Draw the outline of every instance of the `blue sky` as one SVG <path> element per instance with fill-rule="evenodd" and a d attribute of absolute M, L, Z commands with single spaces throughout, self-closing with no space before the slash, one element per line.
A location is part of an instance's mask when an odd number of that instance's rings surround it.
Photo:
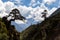
<path fill-rule="evenodd" d="M 3 2 L 8 2 L 8 1 L 13 2 L 16 5 L 18 6 L 18 5 L 22 5 L 22 6 L 24 5 L 29 7 L 30 5 L 29 5 L 31 3 L 31 0 L 2 0 Z M 60 5 L 59 2 L 60 2 L 60 0 L 56 0 L 55 2 L 53 1 L 50 4 L 47 4 L 47 2 L 49 2 L 48 0 L 46 3 L 44 3 L 46 7 L 48 7 L 49 9 L 52 9 L 53 7 L 58 7 L 58 5 Z M 35 0 L 35 2 L 34 3 L 40 2 L 39 3 L 43 3 L 43 0 Z M 32 7 L 37 7 L 37 6 L 40 6 L 41 4 L 37 4 L 35 6 L 32 6 Z M 50 0 L 51 1 L 51 0 Z M 33 5 L 33 4 L 32 4 Z"/>
<path fill-rule="evenodd" d="M 17 20 L 11 23 L 13 25 L 15 25 L 16 30 L 21 32 L 22 31 L 29 27 L 32 23 L 33 26 L 33 24 L 37 24 L 39 21 L 39 23 L 43 21 L 45 19 L 40 17 L 43 15 L 41 14 L 45 9 L 49 12 L 47 12 L 47 17 L 49 17 L 53 12 L 59 8 L 60 8 L 60 0 L 0 0 L 0 17 L 2 17 L 8 15 L 10 14 L 8 13 L 10 13 L 12 9 L 16 8 L 20 11 L 21 15 L 25 17 L 26 19 L 24 23 L 22 20 Z M 8 20 L 10 18 L 9 16 Z M 18 25 L 18 26 L 17 27 L 17 25 Z"/>

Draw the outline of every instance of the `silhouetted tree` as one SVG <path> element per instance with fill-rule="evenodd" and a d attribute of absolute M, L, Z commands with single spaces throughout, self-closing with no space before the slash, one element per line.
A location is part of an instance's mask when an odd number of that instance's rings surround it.
<path fill-rule="evenodd" d="M 11 21 L 13 21 L 17 19 L 22 20 L 26 18 L 24 17 L 20 14 L 20 13 L 18 9 L 13 9 L 8 16 L 3 17 L 2 20 L 4 22 L 9 33 L 8 32 L 9 38 L 9 40 L 20 40 L 20 33 L 16 31 L 14 25 L 11 25 Z M 12 18 L 10 20 L 6 20 L 9 19 L 7 18 L 11 16 Z"/>
<path fill-rule="evenodd" d="M 41 16 L 45 18 L 43 19 L 46 19 L 47 10 L 43 10 L 45 11 L 41 13 L 44 15 Z"/>

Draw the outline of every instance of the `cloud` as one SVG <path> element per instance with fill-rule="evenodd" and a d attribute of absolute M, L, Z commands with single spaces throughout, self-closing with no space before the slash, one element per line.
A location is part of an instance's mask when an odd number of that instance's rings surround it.
<path fill-rule="evenodd" d="M 26 24 L 21 20 L 16 20 L 14 21 L 18 24 Z"/>
<path fill-rule="evenodd" d="M 3 16 L 9 15 L 5 12 L 1 13 L 0 14 L 0 18 L 5 17 Z"/>
<path fill-rule="evenodd" d="M 15 2 L 16 3 L 20 3 L 21 0 L 13 0 L 15 1 L 11 0 L 9 0 Z"/>
<path fill-rule="evenodd" d="M 9 1 L 4 3 L 6 11 L 6 13 L 10 13 L 10 11 L 13 10 L 11 9 L 15 7 L 14 3 L 13 3 Z"/>
<path fill-rule="evenodd" d="M 0 6 L 3 6 L 3 2 L 0 0 Z"/>
<path fill-rule="evenodd" d="M 38 22 L 40 22 L 44 20 L 44 18 L 40 17 L 43 15 L 41 13 L 45 10 L 49 11 L 49 9 L 42 3 L 40 4 L 42 5 L 35 8 L 34 7 L 32 11 L 31 12 L 31 16 L 32 14 L 31 18 L 32 16 L 34 20 Z M 47 11 L 47 13 L 48 13 L 48 12 Z"/>
<path fill-rule="evenodd" d="M 35 6 L 36 4 L 35 5 L 36 1 L 37 0 L 31 0 L 30 6 Z"/>
<path fill-rule="evenodd" d="M 18 9 L 19 9 L 21 14 L 28 19 L 33 18 L 31 19 L 36 21 L 37 20 L 41 21 L 39 20 L 42 20 L 42 18 L 40 18 L 42 16 L 41 12 L 43 12 L 43 10 L 47 7 L 43 8 L 39 7 L 39 6 L 35 8 L 23 6 L 19 6 Z M 39 18 L 38 18 L 38 17 L 39 17 Z"/>
<path fill-rule="evenodd" d="M 31 0 L 30 6 L 29 7 L 20 5 L 18 6 L 13 3 L 15 2 L 9 2 L 11 1 L 5 2 L 4 3 L 0 0 L 0 7 L 1 5 L 0 10 L 0 16 L 2 17 L 8 15 L 11 10 L 15 8 L 17 8 L 20 12 L 22 16 L 26 17 L 26 22 L 24 24 L 24 22 L 20 20 L 14 20 L 16 21 L 12 22 L 12 25 L 15 25 L 16 29 L 16 30 L 20 31 L 20 28 L 22 28 L 21 31 L 26 29 L 26 28 L 32 24 L 32 25 L 38 23 L 36 22 L 41 22 L 45 19 L 41 17 L 43 15 L 41 14 L 45 9 L 49 12 L 47 12 L 47 17 L 49 17 L 57 8 L 54 7 L 50 10 L 46 7 L 44 3 L 50 3 L 55 2 L 55 0 L 53 1 L 49 0 L 51 1 L 47 0 L 44 0 L 43 4 L 42 2 L 41 4 L 38 0 L 36 3 L 36 0 Z M 34 8 L 31 6 L 35 6 L 38 5 L 39 4 L 41 5 Z M 15 0 L 18 1 L 20 0 Z M 19 26 L 19 27 L 18 28 L 18 26 Z"/>
<path fill-rule="evenodd" d="M 17 8 L 19 9 L 21 14 L 25 17 L 29 16 L 27 15 L 30 14 L 30 12 L 33 8 L 32 7 L 22 6 L 21 5 Z"/>
<path fill-rule="evenodd" d="M 0 1 L 0 12 L 1 14 L 4 10 L 5 12 L 4 4 L 1 0 Z"/>
<path fill-rule="evenodd" d="M 52 4 L 54 2 L 56 2 L 56 0 L 43 0 L 43 3 Z"/>
<path fill-rule="evenodd" d="M 38 5 L 42 4 L 40 2 L 35 0 L 31 0 L 30 4 L 28 5 L 32 7 L 33 7 L 37 5 Z"/>
<path fill-rule="evenodd" d="M 6 15 L 8 14 L 4 11 L 6 11 L 4 7 L 4 3 L 0 0 L 0 17 L 2 17 Z"/>

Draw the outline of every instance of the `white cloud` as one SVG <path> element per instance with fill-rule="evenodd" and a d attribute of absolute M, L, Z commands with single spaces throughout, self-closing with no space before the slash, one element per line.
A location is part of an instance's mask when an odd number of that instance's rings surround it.
<path fill-rule="evenodd" d="M 0 0 L 0 17 L 2 17 L 6 15 L 8 14 L 4 11 L 6 11 L 4 7 L 4 3 Z"/>
<path fill-rule="evenodd" d="M 43 0 L 43 3 L 51 4 L 52 3 L 56 1 L 57 0 Z"/>
<path fill-rule="evenodd" d="M 1 18 L 8 15 L 6 12 L 2 12 L 4 13 L 0 13 L 0 18 Z"/>
<path fill-rule="evenodd" d="M 27 19 L 32 18 L 32 15 L 28 15 L 28 17 L 26 17 Z"/>
<path fill-rule="evenodd" d="M 18 24 L 26 24 L 21 20 L 16 20 L 14 21 Z"/>
<path fill-rule="evenodd" d="M 28 5 L 33 6 L 37 5 L 36 4 L 35 5 L 36 1 L 37 0 L 31 0 L 30 4 Z"/>
<path fill-rule="evenodd" d="M 1 7 L 0 7 L 0 15 L 2 17 L 8 15 L 8 13 L 13 9 L 16 8 L 18 9 L 23 16 L 27 18 L 27 19 L 25 23 L 22 21 L 21 20 L 15 20 L 15 22 L 16 24 L 12 23 L 12 24 L 14 24 L 14 25 L 18 25 L 18 26 L 16 26 L 16 28 L 19 26 L 20 29 L 22 27 L 23 29 L 26 29 L 28 25 L 28 26 L 31 25 L 31 22 L 33 24 L 37 23 L 37 22 L 40 22 L 45 19 L 44 18 L 41 18 L 42 15 L 41 12 L 43 12 L 46 9 L 48 11 L 48 15 L 47 16 L 51 15 L 56 10 L 56 8 L 53 8 L 50 10 L 44 5 L 44 3 L 40 3 L 39 1 L 36 3 L 36 0 L 31 0 L 30 7 L 27 7 L 27 6 L 22 6 L 21 4 L 20 6 L 16 6 L 16 5 L 15 6 L 13 2 L 10 2 L 10 1 L 4 3 L 0 0 L 0 5 Z M 49 3 L 52 3 L 53 1 L 51 1 L 51 0 L 49 1 L 49 0 L 46 0 L 46 1 L 44 0 L 45 3 L 49 2 Z M 32 8 L 32 6 L 38 5 L 37 4 L 41 4 L 40 6 L 37 6 L 38 7 Z M 22 26 L 24 26 L 24 28 Z M 19 1 L 19 0 L 16 0 Z M 21 25 L 23 25 L 21 26 Z M 51 2 L 50 2 L 51 1 Z M 21 26 L 21 27 L 20 26 Z M 18 30 L 18 29 L 17 30 Z"/>
<path fill-rule="evenodd" d="M 41 3 L 39 1 L 35 0 L 31 0 L 30 4 L 28 4 L 32 7 L 36 6 L 37 5 L 41 5 Z M 57 1 L 55 0 L 42 0 L 43 5 L 44 4 L 47 3 L 49 5 Z"/>
<path fill-rule="evenodd" d="M 42 3 L 40 7 L 39 6 L 35 8 L 33 8 L 32 12 L 31 10 L 31 15 L 35 21 L 39 21 L 40 22 L 45 19 L 41 17 L 43 15 L 41 13 L 45 10 L 49 11 L 49 9 Z M 47 11 L 47 13 L 48 13 L 48 12 Z"/>
<path fill-rule="evenodd" d="M 31 0 L 30 4 L 28 5 L 32 7 L 33 7 L 37 5 L 38 5 L 42 4 L 38 1 L 36 0 Z M 37 2 L 36 3 L 36 1 L 37 1 Z"/>
<path fill-rule="evenodd" d="M 1 0 L 0 1 L 0 12 L 1 12 L 5 11 L 4 4 Z"/>
<path fill-rule="evenodd" d="M 45 3 L 41 3 L 40 8 L 44 9 L 48 11 L 49 9 L 43 4 Z"/>
<path fill-rule="evenodd" d="M 17 8 L 19 9 L 21 14 L 25 17 L 27 17 L 30 13 L 30 11 L 34 8 L 30 7 L 22 6 L 21 5 Z"/>
<path fill-rule="evenodd" d="M 11 1 L 5 2 L 3 2 L 0 0 L 0 17 L 2 17 L 8 15 L 12 9 L 16 7 L 14 4 L 15 3 L 9 2 Z"/>
<path fill-rule="evenodd" d="M 0 6 L 3 6 L 3 2 L 0 0 Z"/>
<path fill-rule="evenodd" d="M 15 5 L 13 5 L 15 4 L 9 1 L 4 3 L 6 11 L 6 13 L 10 13 L 11 9 L 14 8 Z"/>
<path fill-rule="evenodd" d="M 14 0 L 15 4 L 16 3 L 20 3 L 21 0 Z M 9 0 L 12 1 L 13 1 L 13 0 Z"/>

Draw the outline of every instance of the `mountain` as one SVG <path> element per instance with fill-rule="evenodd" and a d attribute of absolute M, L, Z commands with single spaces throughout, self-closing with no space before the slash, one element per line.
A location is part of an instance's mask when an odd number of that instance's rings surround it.
<path fill-rule="evenodd" d="M 60 8 L 59 8 L 53 13 L 52 13 L 50 17 L 46 18 L 46 20 L 45 20 L 40 23 L 33 25 L 29 26 L 27 29 L 22 32 L 21 31 L 20 38 L 22 40 L 60 40 Z"/>

